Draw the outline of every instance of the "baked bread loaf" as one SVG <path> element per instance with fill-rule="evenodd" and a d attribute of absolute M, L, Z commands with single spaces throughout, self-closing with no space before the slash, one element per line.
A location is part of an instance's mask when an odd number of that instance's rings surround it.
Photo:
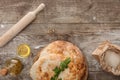
<path fill-rule="evenodd" d="M 104 70 L 115 75 L 120 76 L 120 47 L 116 45 L 111 43 L 112 42 L 106 41 L 104 41 L 104 42 L 100 44 L 92 54 L 100 64 L 103 70 Z"/>
<path fill-rule="evenodd" d="M 87 76 L 88 72 L 86 63 L 85 59 L 83 55 L 79 49 L 79 48 L 72 44 L 72 43 L 64 41 L 55 41 L 51 43 L 50 44 L 40 51 L 36 57 L 35 61 L 30 70 L 30 76 L 31 76 L 33 80 L 53 80 L 51 79 L 55 74 L 54 70 L 57 66 L 58 68 L 63 60 L 64 62 L 64 60 L 69 57 L 70 59 L 70 64 L 69 62 L 68 67 L 61 72 L 60 73 L 58 76 L 58 79 L 55 80 L 87 80 Z"/>

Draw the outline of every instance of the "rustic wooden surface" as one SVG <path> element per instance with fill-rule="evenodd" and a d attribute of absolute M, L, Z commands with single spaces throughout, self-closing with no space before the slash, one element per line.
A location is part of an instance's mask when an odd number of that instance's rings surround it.
<path fill-rule="evenodd" d="M 29 70 L 33 62 L 33 58 L 40 49 L 45 46 L 49 43 L 58 39 L 65 40 L 69 41 L 77 45 L 83 52 L 83 53 L 87 59 L 88 64 L 89 68 L 89 75 L 88 80 L 120 80 L 120 77 L 112 75 L 103 71 L 98 63 L 91 55 L 91 54 L 99 44 L 103 41 L 108 40 L 115 44 L 119 45 L 120 47 L 120 0 L 0 0 L 0 36 L 3 34 L 28 12 L 35 9 L 42 1 L 46 4 L 46 8 L 40 13 L 37 16 L 36 20 L 31 24 L 12 40 L 5 46 L 2 48 L 0 48 L 0 68 L 4 66 L 6 59 L 14 58 L 14 57 L 19 59 L 21 60 L 24 65 L 24 67 L 20 75 L 13 77 L 9 75 L 2 77 L 0 75 L 0 80 L 32 80 L 29 75 Z M 18 56 L 16 53 L 17 46 L 22 43 L 26 43 L 30 45 L 32 51 L 31 55 L 27 58 L 26 59 L 20 58 Z M 52 32 L 49 35 L 48 32 Z M 40 47 L 39 49 L 36 47 Z"/>

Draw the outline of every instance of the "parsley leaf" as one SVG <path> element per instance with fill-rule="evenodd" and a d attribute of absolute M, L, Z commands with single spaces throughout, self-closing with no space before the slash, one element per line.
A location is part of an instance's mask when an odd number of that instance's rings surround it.
<path fill-rule="evenodd" d="M 58 79 L 59 73 L 60 75 L 60 72 L 64 71 L 67 67 L 68 69 L 68 65 L 71 61 L 71 59 L 70 58 L 66 58 L 65 60 L 60 63 L 60 67 L 55 67 L 55 69 L 53 69 L 53 70 L 55 74 L 52 78 L 51 76 L 51 80 L 63 80 L 61 79 L 62 78 Z"/>

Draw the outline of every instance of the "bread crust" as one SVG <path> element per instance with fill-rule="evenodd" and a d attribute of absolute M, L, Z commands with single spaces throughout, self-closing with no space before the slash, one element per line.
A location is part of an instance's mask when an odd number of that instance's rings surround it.
<path fill-rule="evenodd" d="M 47 50 L 47 54 L 45 55 L 49 56 L 53 55 L 58 56 L 60 56 L 61 60 L 61 61 L 68 57 L 70 57 L 72 60 L 70 63 L 68 68 L 70 68 L 70 71 L 74 71 L 71 73 L 75 73 L 74 74 L 79 76 L 78 80 L 87 80 L 88 72 L 88 70 L 86 60 L 82 53 L 78 48 L 79 47 L 77 47 L 71 43 L 66 41 L 55 41 L 51 43 L 46 47 L 39 51 L 39 53 L 35 56 L 34 61 L 34 62 L 33 66 L 35 63 L 36 62 L 40 59 L 46 56 L 42 53 L 46 50 Z M 73 65 L 75 68 L 76 69 L 73 69 Z M 68 80 L 67 78 L 63 80 Z M 42 80 L 43 79 L 39 79 L 37 80 Z M 73 79 L 70 80 L 74 80 L 74 76 Z M 50 80 L 50 78 L 47 79 Z M 34 79 L 36 80 L 38 79 Z"/>
<path fill-rule="evenodd" d="M 120 67 L 120 63 L 117 68 L 114 68 L 106 63 L 105 58 L 106 52 L 107 54 L 108 50 L 110 55 L 110 52 L 114 52 L 116 54 L 120 55 L 120 47 L 116 45 L 111 43 L 112 42 L 106 41 L 105 41 L 99 45 L 92 54 L 100 64 L 103 70 L 104 70 L 115 75 L 119 76 L 120 75 L 120 71 L 119 73 L 120 69 L 119 65 Z"/>

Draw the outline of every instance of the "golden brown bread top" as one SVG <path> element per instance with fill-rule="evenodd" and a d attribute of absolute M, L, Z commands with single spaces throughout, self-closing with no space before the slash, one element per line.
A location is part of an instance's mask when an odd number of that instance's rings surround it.
<path fill-rule="evenodd" d="M 71 59 L 71 62 L 69 64 L 67 69 L 65 69 L 61 74 L 60 72 L 59 78 L 62 78 L 62 80 L 83 80 L 84 75 L 85 76 L 87 69 L 86 70 L 86 65 L 85 60 L 80 50 L 75 46 L 71 43 L 70 42 L 62 41 L 56 41 L 51 43 L 41 51 L 40 52 L 39 58 L 38 59 L 33 65 L 31 69 L 30 74 L 33 79 L 34 80 L 50 80 L 50 79 L 54 74 L 53 70 L 55 67 L 60 65 L 60 62 L 64 60 L 68 57 L 72 58 Z"/>

